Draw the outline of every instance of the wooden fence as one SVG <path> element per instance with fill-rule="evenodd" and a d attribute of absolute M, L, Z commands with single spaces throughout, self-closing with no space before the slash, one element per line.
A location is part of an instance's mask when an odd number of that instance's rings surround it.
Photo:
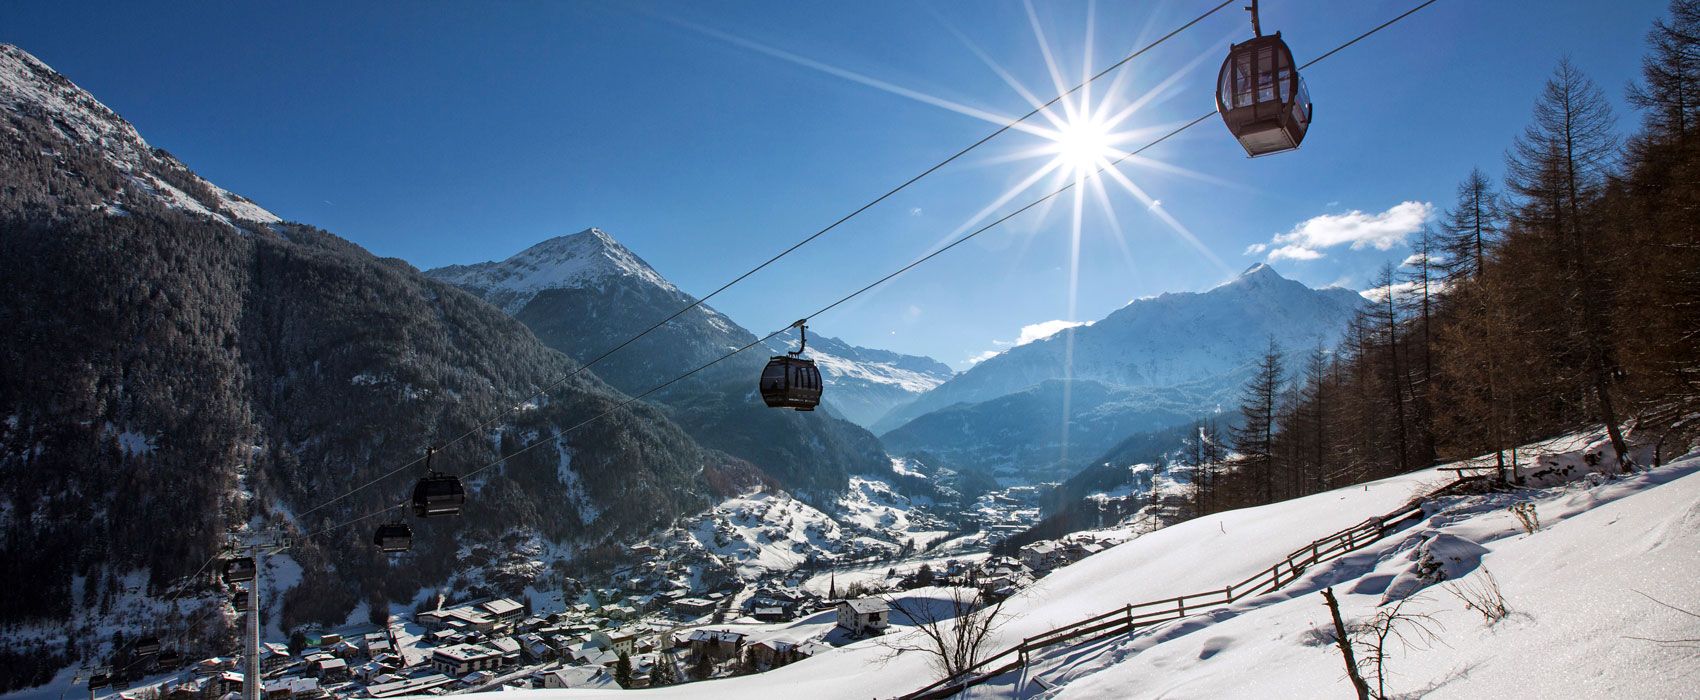
<path fill-rule="evenodd" d="M 968 669 L 902 696 L 902 700 L 945 698 L 1007 672 L 1023 667 L 1038 653 L 1054 649 L 1076 646 L 1183 618 L 1206 608 L 1232 603 L 1247 597 L 1274 591 L 1300 577 L 1309 567 L 1335 559 L 1380 540 L 1406 520 L 1421 519 L 1423 504 L 1428 500 L 1455 492 L 1468 484 L 1480 482 L 1484 477 L 1463 476 L 1414 500 L 1400 508 L 1324 537 L 1294 551 L 1269 567 L 1242 580 L 1219 589 L 1128 605 L 1023 639 L 1020 643 L 980 660 Z"/>

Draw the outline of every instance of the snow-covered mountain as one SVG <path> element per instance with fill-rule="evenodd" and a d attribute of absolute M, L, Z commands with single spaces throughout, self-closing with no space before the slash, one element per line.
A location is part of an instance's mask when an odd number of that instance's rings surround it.
<path fill-rule="evenodd" d="M 960 403 L 977 403 L 1026 389 L 1047 380 L 1060 379 L 1094 380 L 1110 387 L 1167 387 L 1222 377 L 1253 360 L 1271 337 L 1295 354 L 1320 344 L 1331 347 L 1340 336 L 1353 312 L 1366 302 L 1357 292 L 1340 288 L 1314 289 L 1282 277 L 1266 265 L 1256 264 L 1235 279 L 1203 293 L 1170 293 L 1135 301 L 1096 322 L 1073 330 L 1072 362 L 1067 362 L 1068 331 L 1009 350 L 978 364 L 878 422 L 876 432 L 885 433 L 924 414 Z"/>
<path fill-rule="evenodd" d="M 202 179 L 165 150 L 149 146 L 133 126 L 89 94 L 33 56 L 15 46 L 0 44 L 0 111 L 5 113 L 23 138 L 38 142 L 64 141 L 88 146 L 87 150 L 56 150 L 50 153 L 55 167 L 63 172 L 111 171 L 118 175 L 114 187 L 102 187 L 101 178 L 81 178 L 76 191 L 56 190 L 40 195 L 56 204 L 72 202 L 119 216 L 144 199 L 168 208 L 204 215 L 233 227 L 237 222 L 276 223 L 280 218 L 249 200 Z"/>
<path fill-rule="evenodd" d="M 632 336 L 694 300 L 602 229 L 592 229 L 543 241 L 503 261 L 449 266 L 428 271 L 428 275 L 476 293 L 526 323 L 548 342 L 584 361 Z M 823 399 L 830 411 L 863 427 L 953 376 L 949 367 L 933 359 L 853 346 L 832 337 L 812 336 L 807 355 L 819 362 L 828 388 Z M 666 378 L 657 375 L 675 365 L 681 371 L 707 363 L 726 351 L 752 342 L 756 337 L 704 303 L 595 367 L 598 374 L 626 391 L 639 392 Z M 767 351 L 776 355 L 794 348 L 794 332 L 765 343 Z"/>
<path fill-rule="evenodd" d="M 425 274 L 473 292 L 520 320 L 548 345 L 586 363 L 695 301 L 607 233 L 594 228 L 541 242 L 505 260 L 432 269 Z M 767 356 L 761 348 L 751 348 L 653 395 L 698 441 L 751 461 L 790 489 L 803 493 L 840 491 L 848 486 L 848 474 L 888 472 L 890 464 L 877 440 L 862 427 L 843 420 L 829 397 L 826 411 L 809 414 L 766 409 L 753 389 Z M 700 304 L 596 364 L 592 371 L 627 394 L 639 394 L 757 340 L 756 336 L 705 304 Z M 849 345 L 827 343 L 839 367 L 840 384 L 880 386 L 866 377 L 887 378 L 896 369 L 856 363 Z M 835 385 L 827 394 L 854 394 Z"/>
<path fill-rule="evenodd" d="M 864 427 L 871 427 L 883 416 L 916 400 L 923 394 L 951 378 L 956 373 L 948 366 L 930 357 L 909 355 L 883 350 L 854 346 L 839 339 L 811 334 L 805 356 L 816 361 L 827 387 L 822 400 L 828 407 L 843 417 Z M 772 354 L 781 354 L 795 348 L 793 334 L 787 333 L 770 340 L 766 345 Z"/>

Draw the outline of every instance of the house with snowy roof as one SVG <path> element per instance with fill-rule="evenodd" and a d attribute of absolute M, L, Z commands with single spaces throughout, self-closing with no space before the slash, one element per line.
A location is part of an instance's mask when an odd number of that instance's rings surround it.
<path fill-rule="evenodd" d="M 870 597 L 840 601 L 836 606 L 837 624 L 855 636 L 882 634 L 889 624 L 889 604 L 882 599 Z"/>

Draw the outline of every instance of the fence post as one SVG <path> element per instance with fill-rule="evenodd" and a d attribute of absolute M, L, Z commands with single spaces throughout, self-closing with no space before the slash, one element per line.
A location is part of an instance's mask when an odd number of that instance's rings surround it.
<path fill-rule="evenodd" d="M 1132 632 L 1133 628 L 1133 617 L 1131 612 L 1134 606 L 1131 603 L 1124 606 L 1124 610 L 1125 622 L 1128 632 Z"/>
<path fill-rule="evenodd" d="M 1311 563 L 1313 564 L 1320 563 L 1319 556 L 1319 542 L 1314 540 L 1311 547 L 1312 551 L 1312 556 Z"/>
<path fill-rule="evenodd" d="M 1227 603 L 1231 603 L 1234 601 L 1233 590 L 1233 584 L 1229 583 L 1224 590 Z"/>

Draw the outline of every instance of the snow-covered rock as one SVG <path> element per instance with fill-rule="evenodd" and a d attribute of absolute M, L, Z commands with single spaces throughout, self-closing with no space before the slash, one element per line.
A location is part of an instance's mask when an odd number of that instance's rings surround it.
<path fill-rule="evenodd" d="M 245 198 L 221 188 L 199 177 L 167 152 L 151 147 L 132 125 L 87 92 L 27 52 L 10 44 L 0 44 L 0 114 L 27 114 L 43 119 L 64 141 L 93 149 L 108 165 L 129 179 L 118 201 L 107 202 L 104 209 L 112 216 L 126 215 L 128 211 L 122 202 L 148 199 L 170 208 L 191 212 L 234 225 L 238 220 L 263 224 L 280 222 L 279 217 Z M 69 167 L 62 153 L 55 153 L 61 167 Z"/>

